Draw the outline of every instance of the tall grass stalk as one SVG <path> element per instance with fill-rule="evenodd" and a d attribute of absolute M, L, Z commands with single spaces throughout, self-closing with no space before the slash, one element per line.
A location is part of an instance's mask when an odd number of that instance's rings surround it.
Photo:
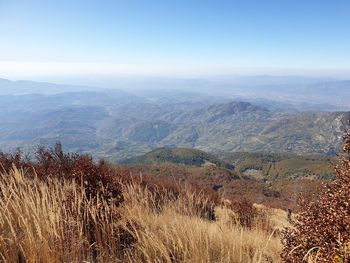
<path fill-rule="evenodd" d="M 232 210 L 224 207 L 216 207 L 216 221 L 211 221 L 202 217 L 209 204 L 205 195 L 200 193 L 195 194 L 189 190 L 178 196 L 164 190 L 161 196 L 136 182 L 131 182 L 122 186 L 124 201 L 120 207 L 109 200 L 107 201 L 98 195 L 94 198 L 89 198 L 86 194 L 83 186 L 73 180 L 61 179 L 48 179 L 44 181 L 37 178 L 24 176 L 23 172 L 14 168 L 11 172 L 0 174 L 0 261 L 9 262 L 173 262 L 235 262 L 239 263 L 262 262 L 281 262 L 280 257 L 281 245 L 278 238 L 259 224 L 249 229 L 239 225 Z"/>

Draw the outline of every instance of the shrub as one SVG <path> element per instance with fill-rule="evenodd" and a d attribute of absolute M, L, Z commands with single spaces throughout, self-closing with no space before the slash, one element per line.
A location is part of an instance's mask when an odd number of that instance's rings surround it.
<path fill-rule="evenodd" d="M 238 224 L 223 226 L 216 221 L 215 209 L 220 203 L 219 195 L 211 189 L 200 187 L 195 184 L 180 184 L 173 181 L 156 178 L 145 175 L 133 175 L 123 168 L 116 168 L 104 161 L 94 162 L 91 156 L 63 153 L 61 145 L 57 144 L 53 149 L 39 147 L 34 159 L 27 158 L 19 151 L 13 154 L 0 153 L 0 165 L 4 169 L 0 174 L 0 222 L 0 260 L 11 262 L 76 262 L 80 261 L 99 262 L 145 262 L 148 257 L 148 262 L 232 262 L 233 257 L 235 262 L 261 262 L 262 258 L 275 258 L 279 253 L 279 241 L 268 236 L 265 228 L 252 228 L 252 223 L 257 214 L 251 203 L 247 201 L 230 202 L 234 214 L 238 216 Z M 195 252 L 199 246 L 200 253 Z"/>
<path fill-rule="evenodd" d="M 336 179 L 325 185 L 322 193 L 314 202 L 307 202 L 301 198 L 299 203 L 300 207 L 297 219 L 294 223 L 294 229 L 285 230 L 283 241 L 284 248 L 282 253 L 282 257 L 287 263 L 308 261 L 311 257 L 318 262 L 333 262 L 346 263 L 350 262 L 350 166 L 350 133 L 348 132 L 344 137 L 344 153 L 339 158 L 339 163 L 335 165 Z"/>

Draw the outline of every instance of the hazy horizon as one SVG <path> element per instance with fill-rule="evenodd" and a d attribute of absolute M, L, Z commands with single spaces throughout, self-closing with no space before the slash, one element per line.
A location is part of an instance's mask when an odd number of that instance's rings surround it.
<path fill-rule="evenodd" d="M 92 76 L 96 78 L 141 76 L 152 77 L 199 78 L 226 75 L 295 75 L 319 77 L 350 78 L 350 37 L 347 32 L 350 25 L 349 11 L 350 5 L 349 1 L 300 1 L 284 2 L 272 0 L 268 1 L 214 1 L 178 1 L 174 2 L 150 1 L 104 1 L 103 4 L 89 1 L 44 1 L 36 0 L 24 1 L 16 0 L 12 1 L 2 0 L 0 4 L 0 29 L 2 33 L 2 40 L 0 44 L 0 77 L 12 79 L 26 79 L 56 82 L 63 79 L 67 80 Z"/>

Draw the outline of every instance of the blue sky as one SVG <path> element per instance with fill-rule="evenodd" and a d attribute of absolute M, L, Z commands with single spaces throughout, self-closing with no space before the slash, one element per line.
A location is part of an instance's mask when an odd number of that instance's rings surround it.
<path fill-rule="evenodd" d="M 350 0 L 287 0 L 225 1 L 165 0 L 159 1 L 133 0 L 115 1 L 71 0 L 0 0 L 0 71 L 5 75 L 76 74 L 144 74 L 159 75 L 204 74 L 278 74 L 318 73 L 331 75 L 350 72 Z"/>

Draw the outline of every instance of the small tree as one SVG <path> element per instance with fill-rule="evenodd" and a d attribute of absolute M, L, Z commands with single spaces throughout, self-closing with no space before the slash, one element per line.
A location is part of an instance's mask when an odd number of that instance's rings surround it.
<path fill-rule="evenodd" d="M 287 263 L 302 262 L 306 262 L 311 258 L 316 262 L 327 262 L 350 263 L 350 132 L 347 132 L 344 137 L 344 153 L 339 158 L 339 163 L 334 167 L 336 174 L 336 180 L 324 185 L 324 189 L 320 195 L 314 202 L 307 202 L 301 198 L 299 205 L 300 210 L 298 214 L 297 219 L 294 223 L 294 228 L 285 230 L 282 242 L 284 246 L 282 257 Z"/>

